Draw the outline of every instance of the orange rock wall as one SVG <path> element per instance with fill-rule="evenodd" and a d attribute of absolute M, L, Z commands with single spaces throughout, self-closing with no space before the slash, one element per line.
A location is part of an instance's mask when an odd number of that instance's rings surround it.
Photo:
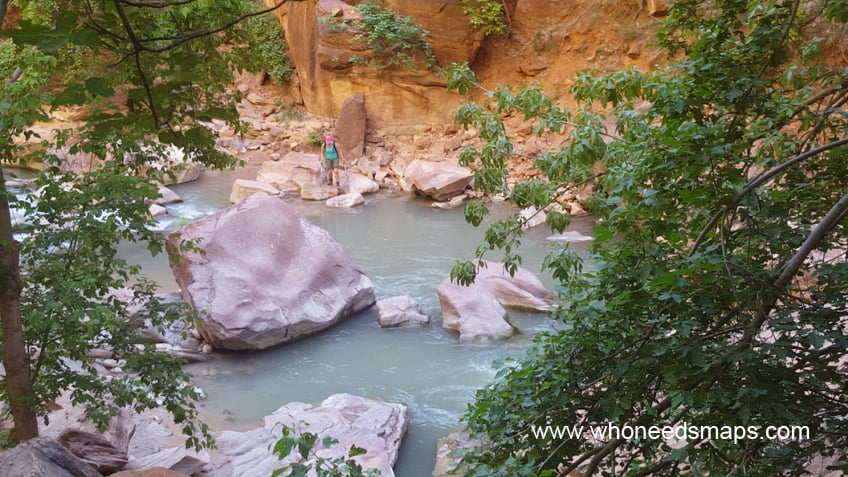
<path fill-rule="evenodd" d="M 368 53 L 364 40 L 356 40 L 352 33 L 332 31 L 322 26 L 318 19 L 331 15 L 345 19 L 353 19 L 359 16 L 354 7 L 339 0 L 307 0 L 298 2 L 290 2 L 276 11 L 285 31 L 290 55 L 295 66 L 300 98 L 307 110 L 314 114 L 336 118 L 343 102 L 354 93 L 364 93 L 370 126 L 389 131 L 399 131 L 428 123 L 443 124 L 450 121 L 461 97 L 447 91 L 444 77 L 431 71 L 402 69 L 381 73 L 370 67 L 350 64 L 350 56 L 366 57 Z M 387 0 L 384 5 L 402 16 L 411 17 L 431 34 L 429 39 L 439 64 L 446 67 L 455 62 L 473 60 L 483 40 L 482 35 L 472 29 L 463 13 L 461 0 Z M 266 4 L 273 5 L 276 0 L 265 0 Z"/>

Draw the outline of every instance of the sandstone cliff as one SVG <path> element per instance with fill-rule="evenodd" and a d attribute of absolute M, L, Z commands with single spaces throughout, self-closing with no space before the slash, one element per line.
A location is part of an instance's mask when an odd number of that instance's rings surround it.
<path fill-rule="evenodd" d="M 493 88 L 503 84 L 538 83 L 555 98 L 567 101 L 567 92 L 576 73 L 582 70 L 605 70 L 633 64 L 647 68 L 659 58 L 650 47 L 651 34 L 657 21 L 638 2 L 555 0 L 512 0 L 507 2 L 510 34 L 486 38 L 471 27 L 463 10 L 462 0 L 383 0 L 382 5 L 404 17 L 410 17 L 430 33 L 429 40 L 440 66 L 445 69 L 455 62 L 469 62 L 487 87 Z M 288 3 L 277 10 L 296 71 L 292 98 L 311 113 L 332 118 L 337 117 L 342 103 L 355 92 L 364 94 L 370 127 L 390 132 L 399 132 L 426 125 L 449 123 L 462 97 L 446 90 L 445 75 L 424 69 L 397 69 L 380 72 L 371 67 L 353 64 L 349 59 L 369 55 L 365 40 L 355 38 L 357 32 L 326 28 L 326 19 L 331 17 L 339 21 L 360 18 L 354 0 L 350 4 L 340 0 L 306 0 Z M 651 11 L 658 15 L 656 3 L 650 2 Z M 275 0 L 264 0 L 271 6 Z"/>
<path fill-rule="evenodd" d="M 338 22 L 360 18 L 355 7 L 340 0 L 306 0 L 301 2 L 291 2 L 277 11 L 286 34 L 286 39 L 296 71 L 299 99 L 309 112 L 328 117 L 337 117 L 342 103 L 354 93 L 364 93 L 370 120 L 378 127 L 400 128 L 415 124 L 441 122 L 450 117 L 460 97 L 447 91 L 444 77 L 431 70 L 398 68 L 380 72 L 371 67 L 352 63 L 350 58 L 368 56 L 366 41 L 356 37 L 356 31 L 341 31 L 327 27 L 322 20 L 332 16 Z M 405 17 L 410 17 L 429 32 L 434 53 L 440 65 L 447 66 L 454 62 L 473 61 L 484 37 L 472 29 L 463 13 L 461 0 L 389 0 L 382 5 Z M 265 0 L 272 5 L 274 0 Z"/>

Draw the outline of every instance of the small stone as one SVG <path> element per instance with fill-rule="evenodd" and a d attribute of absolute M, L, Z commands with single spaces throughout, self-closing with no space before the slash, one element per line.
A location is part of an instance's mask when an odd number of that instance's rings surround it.
<path fill-rule="evenodd" d="M 156 217 L 163 215 L 167 213 L 167 209 L 164 207 L 160 205 L 156 204 L 153 204 L 149 205 L 149 212 L 150 216 L 155 218 Z"/>
<path fill-rule="evenodd" d="M 202 388 L 195 386 L 193 388 L 194 391 L 197 395 L 199 400 L 204 400 L 208 397 L 207 396 L 205 392 Z"/>

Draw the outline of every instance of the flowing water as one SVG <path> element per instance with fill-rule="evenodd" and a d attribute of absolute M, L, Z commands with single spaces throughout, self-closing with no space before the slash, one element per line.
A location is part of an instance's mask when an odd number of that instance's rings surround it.
<path fill-rule="evenodd" d="M 462 209 L 444 210 L 429 208 L 429 202 L 406 195 L 367 197 L 367 205 L 348 210 L 326 208 L 323 203 L 291 200 L 312 222 L 331 232 L 374 283 L 377 300 L 400 295 L 411 295 L 431 318 L 429 326 L 387 329 L 379 327 L 375 306 L 335 327 L 300 341 L 260 352 L 215 353 L 213 362 L 187 367 L 208 396 L 202 403 L 201 418 L 214 429 L 245 430 L 259 425 L 261 417 L 292 401 L 319 402 L 333 393 L 349 393 L 408 404 L 412 419 L 395 468 L 399 477 L 422 477 L 431 475 L 435 459 L 436 440 L 459 428 L 458 420 L 477 389 L 494 379 L 493 361 L 522 354 L 536 332 L 556 326 L 542 314 L 511 313 L 512 322 L 522 333 L 506 341 L 484 344 L 459 342 L 457 334 L 442 329 L 436 288 L 448 275 L 456 260 L 470 258 L 484 231 L 464 223 Z M 164 231 L 227 206 L 231 184 L 236 177 L 255 178 L 255 165 L 235 171 L 205 172 L 200 181 L 172 187 L 186 202 L 169 206 L 171 216 L 159 222 Z M 548 233 L 541 228 L 529 231 L 522 241 L 523 267 L 538 274 L 544 254 L 552 247 L 545 239 Z M 124 252 L 143 266 L 145 274 L 159 282 L 163 291 L 176 291 L 176 285 L 163 255 L 152 260 L 139 250 L 129 249 Z M 588 234 L 592 223 L 579 219 L 570 228 Z M 540 273 L 540 278 L 549 286 L 554 286 L 550 277 Z"/>

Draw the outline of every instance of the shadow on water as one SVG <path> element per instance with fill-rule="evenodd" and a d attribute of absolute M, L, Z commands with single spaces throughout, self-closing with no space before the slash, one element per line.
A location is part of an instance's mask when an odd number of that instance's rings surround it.
<path fill-rule="evenodd" d="M 435 462 L 435 441 L 458 427 L 458 420 L 477 389 L 494 379 L 493 362 L 511 356 L 520 356 L 531 342 L 534 333 L 552 328 L 544 314 L 511 313 L 512 322 L 522 332 L 509 340 L 493 343 L 459 343 L 457 335 L 442 328 L 436 289 L 457 260 L 471 258 L 484 230 L 465 224 L 462 209 L 444 210 L 430 208 L 429 202 L 403 195 L 395 197 L 367 197 L 367 205 L 349 210 L 330 209 L 319 203 L 292 201 L 311 221 L 332 233 L 374 283 L 377 300 L 400 295 L 411 295 L 431 318 L 429 326 L 381 329 L 374 306 L 330 329 L 297 342 L 259 352 L 214 354 L 214 362 L 192 365 L 186 368 L 209 396 L 201 404 L 201 418 L 214 429 L 249 429 L 259 424 L 261 417 L 292 401 L 319 402 L 331 394 L 344 392 L 408 404 L 412 418 L 395 470 L 402 477 L 430 476 Z M 174 188 L 187 202 L 169 207 L 172 217 L 161 224 L 163 230 L 226 207 L 233 178 L 255 176 L 255 171 L 237 171 L 204 176 L 200 181 Z M 545 254 L 552 248 L 545 240 L 549 232 L 533 228 L 522 240 L 523 267 L 538 274 Z M 175 291 L 176 285 L 164 257 L 149 258 L 128 248 L 125 253 L 143 266 L 144 273 L 160 283 L 163 291 Z M 589 235 L 592 222 L 578 219 L 570 229 Z M 548 286 L 553 286 L 550 276 L 539 275 Z M 585 250 L 585 244 L 575 244 L 573 248 Z"/>

